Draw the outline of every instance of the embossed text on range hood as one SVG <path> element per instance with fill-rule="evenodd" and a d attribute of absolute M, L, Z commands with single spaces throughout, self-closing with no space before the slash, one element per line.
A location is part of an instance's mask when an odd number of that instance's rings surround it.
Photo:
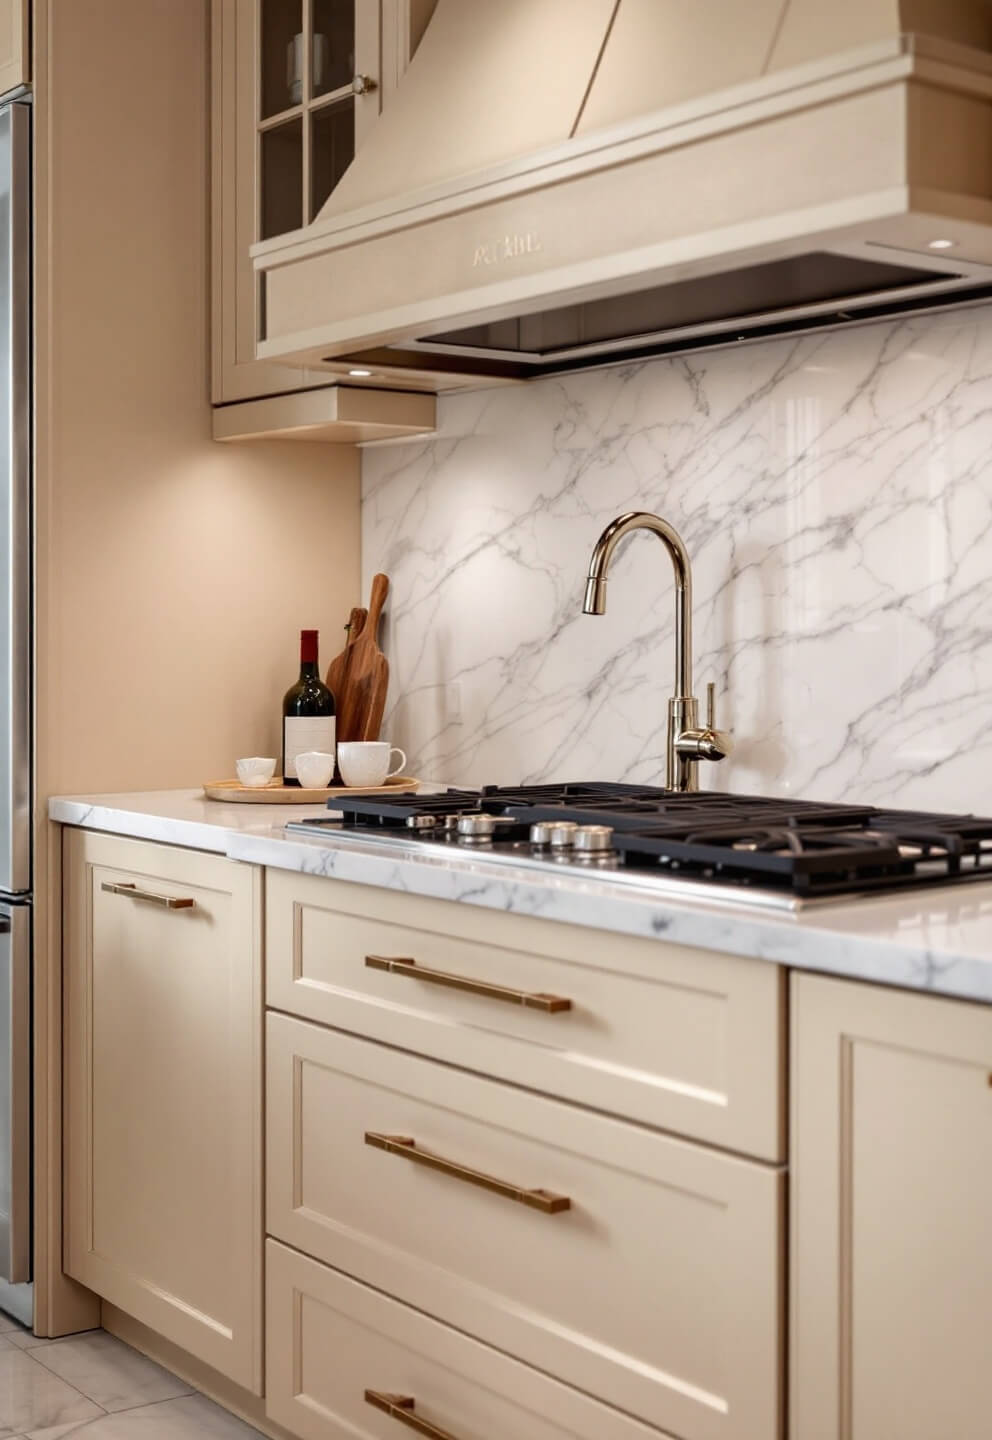
<path fill-rule="evenodd" d="M 992 287 L 992 10 L 985 0 L 834 0 L 828 12 L 819 0 L 440 0 L 419 49 L 380 120 L 313 226 L 254 248 L 266 292 L 260 356 L 340 373 L 361 360 L 381 382 L 437 388 L 483 376 L 520 378 L 574 366 L 965 299 Z"/>

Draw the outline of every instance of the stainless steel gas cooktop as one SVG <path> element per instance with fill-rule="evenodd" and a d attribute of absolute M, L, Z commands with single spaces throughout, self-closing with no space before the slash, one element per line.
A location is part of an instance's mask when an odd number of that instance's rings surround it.
<path fill-rule="evenodd" d="M 328 802 L 342 816 L 288 823 L 287 830 L 431 853 L 458 851 L 516 865 L 585 873 L 591 869 L 675 895 L 704 891 L 707 898 L 796 910 L 807 905 L 922 887 L 992 879 L 992 819 L 709 792 L 675 794 L 656 788 L 601 783 L 575 783 L 519 787 L 484 787 L 480 790 L 452 789 L 435 794 L 347 795 Z"/>

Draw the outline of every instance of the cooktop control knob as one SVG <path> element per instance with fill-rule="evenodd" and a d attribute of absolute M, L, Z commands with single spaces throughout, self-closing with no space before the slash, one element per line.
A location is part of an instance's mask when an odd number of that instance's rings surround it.
<path fill-rule="evenodd" d="M 435 828 L 438 823 L 437 818 L 431 814 L 410 814 L 405 821 L 405 826 L 410 829 L 415 830 L 426 830 Z"/>
<path fill-rule="evenodd" d="M 611 826 L 590 824 L 577 826 L 573 838 L 573 845 L 577 854 L 590 855 L 598 855 L 612 850 L 614 831 Z"/>
<path fill-rule="evenodd" d="M 488 814 L 469 813 L 458 817 L 457 832 L 460 838 L 471 841 L 491 840 L 496 829 L 496 818 Z"/>
<path fill-rule="evenodd" d="M 531 845 L 542 848 L 550 846 L 551 840 L 552 822 L 546 821 L 531 823 L 529 837 Z"/>
<path fill-rule="evenodd" d="M 567 821 L 554 821 L 549 824 L 549 838 L 548 842 L 552 850 L 563 850 L 572 848 L 574 834 L 579 828 L 575 822 Z"/>

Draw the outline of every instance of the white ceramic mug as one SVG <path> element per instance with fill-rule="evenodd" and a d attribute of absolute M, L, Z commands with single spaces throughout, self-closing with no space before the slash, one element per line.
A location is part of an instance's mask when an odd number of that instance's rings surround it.
<path fill-rule="evenodd" d="M 296 776 L 302 788 L 311 789 L 319 789 L 329 787 L 334 770 L 335 760 L 333 753 L 321 752 L 303 752 L 296 756 Z"/>
<path fill-rule="evenodd" d="M 401 773 L 407 762 L 405 752 L 398 747 L 392 747 L 385 741 L 370 742 L 343 742 L 338 745 L 338 763 L 344 784 L 351 788 L 374 788 L 380 786 L 388 779 Z M 389 769 L 391 757 L 395 754 L 401 758 L 393 770 Z"/>

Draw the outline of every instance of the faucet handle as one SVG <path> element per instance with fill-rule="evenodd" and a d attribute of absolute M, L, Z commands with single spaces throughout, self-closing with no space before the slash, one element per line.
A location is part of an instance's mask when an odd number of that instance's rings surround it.
<path fill-rule="evenodd" d="M 702 758 L 717 761 L 729 755 L 733 749 L 733 740 L 729 733 L 721 731 L 716 724 L 715 682 L 707 682 L 707 695 L 705 737 L 700 747 Z"/>
<path fill-rule="evenodd" d="M 712 681 L 707 683 L 706 716 L 705 726 L 684 731 L 676 737 L 675 744 L 676 752 L 697 760 L 719 761 L 729 755 L 733 749 L 733 740 L 729 734 L 718 729 L 716 725 L 715 685 Z"/>

